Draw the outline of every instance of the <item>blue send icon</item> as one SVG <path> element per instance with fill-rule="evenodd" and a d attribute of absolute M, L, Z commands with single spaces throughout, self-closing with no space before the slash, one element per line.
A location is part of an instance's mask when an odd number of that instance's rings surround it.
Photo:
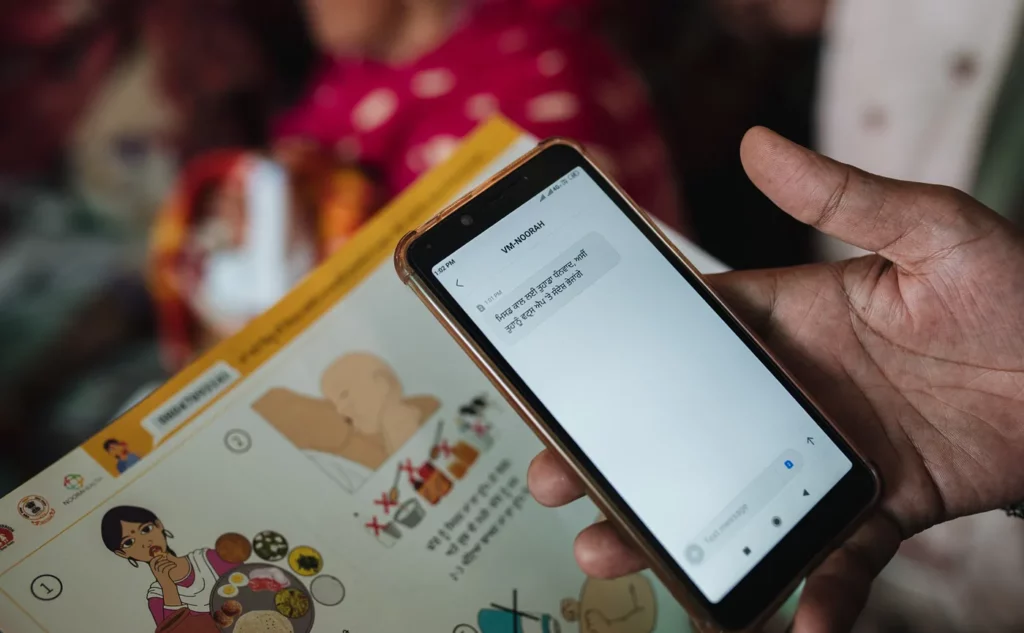
<path fill-rule="evenodd" d="M 791 469 L 794 467 L 794 463 L 790 460 L 785 460 L 784 464 L 787 469 Z"/>

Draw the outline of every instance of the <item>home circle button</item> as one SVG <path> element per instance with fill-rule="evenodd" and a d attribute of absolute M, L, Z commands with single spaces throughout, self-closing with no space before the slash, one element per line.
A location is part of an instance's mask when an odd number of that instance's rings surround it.
<path fill-rule="evenodd" d="M 704 551 L 699 545 L 690 545 L 685 550 L 685 556 L 689 562 L 695 565 L 701 563 L 704 559 Z"/>

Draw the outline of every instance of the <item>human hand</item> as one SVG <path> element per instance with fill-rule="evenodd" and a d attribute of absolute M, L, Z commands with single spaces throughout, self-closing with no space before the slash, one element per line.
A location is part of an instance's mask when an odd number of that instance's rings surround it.
<path fill-rule="evenodd" d="M 159 554 L 149 561 L 149 566 L 155 578 L 162 588 L 173 587 L 175 584 L 171 576 L 172 572 L 176 569 L 177 563 L 165 554 Z"/>
<path fill-rule="evenodd" d="M 808 578 L 794 622 L 793 633 L 830 633 L 850 630 L 867 597 L 872 580 L 895 553 L 902 540 L 938 522 L 1007 505 L 1024 497 L 1024 316 L 1024 236 L 1008 222 L 963 193 L 948 188 L 887 180 L 821 157 L 760 127 L 745 136 L 740 153 L 749 178 L 784 211 L 824 232 L 877 254 L 846 261 L 775 270 L 726 273 L 709 278 L 713 286 L 783 361 L 851 439 L 878 466 L 886 486 L 877 511 Z M 575 554 L 585 573 L 600 577 L 622 576 L 646 566 L 641 555 L 604 522 L 584 530 L 576 540 Z M 582 495 L 584 489 L 569 468 L 550 452 L 542 452 L 531 465 L 528 482 L 535 497 L 546 506 L 562 505 Z"/>

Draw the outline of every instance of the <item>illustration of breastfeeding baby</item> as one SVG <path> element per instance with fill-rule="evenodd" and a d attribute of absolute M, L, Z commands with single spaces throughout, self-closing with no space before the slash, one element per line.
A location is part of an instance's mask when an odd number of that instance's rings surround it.
<path fill-rule="evenodd" d="M 210 594 L 219 577 L 235 568 L 238 564 L 224 561 L 213 548 L 202 547 L 180 556 L 167 543 L 174 536 L 152 511 L 134 506 L 118 506 L 107 511 L 101 522 L 102 540 L 107 549 L 125 560 L 133 567 L 147 566 L 154 579 L 147 592 L 148 606 L 157 626 L 186 608 L 191 616 L 203 618 L 214 624 L 210 611 Z M 209 628 L 203 624 L 202 630 Z"/>

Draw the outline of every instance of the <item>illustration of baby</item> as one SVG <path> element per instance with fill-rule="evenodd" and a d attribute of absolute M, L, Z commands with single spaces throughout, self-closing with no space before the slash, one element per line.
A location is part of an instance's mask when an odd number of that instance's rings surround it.
<path fill-rule="evenodd" d="M 173 535 L 152 511 L 134 506 L 118 506 L 107 511 L 101 520 L 101 537 L 107 549 L 127 561 L 133 567 L 146 566 L 155 578 L 147 592 L 148 607 L 157 625 L 178 614 L 181 609 L 188 609 L 190 617 L 209 619 L 210 626 L 198 627 L 198 630 L 215 629 L 210 610 L 210 594 L 219 577 L 238 566 L 223 560 L 212 548 L 200 548 L 179 557 L 167 544 Z"/>
<path fill-rule="evenodd" d="M 323 398 L 310 397 L 286 388 L 272 388 L 255 402 L 252 408 L 310 458 L 342 487 L 351 492 L 359 488 L 363 482 L 416 433 L 440 407 L 440 400 L 431 396 L 405 397 L 398 377 L 389 365 L 373 353 L 353 352 L 340 357 L 322 373 L 320 386 Z"/>
<path fill-rule="evenodd" d="M 579 633 L 654 633 L 657 621 L 656 600 L 652 583 L 643 575 L 633 574 L 610 580 L 589 578 L 584 582 L 578 599 L 566 598 L 561 603 L 562 616 L 567 622 L 579 622 Z"/>

